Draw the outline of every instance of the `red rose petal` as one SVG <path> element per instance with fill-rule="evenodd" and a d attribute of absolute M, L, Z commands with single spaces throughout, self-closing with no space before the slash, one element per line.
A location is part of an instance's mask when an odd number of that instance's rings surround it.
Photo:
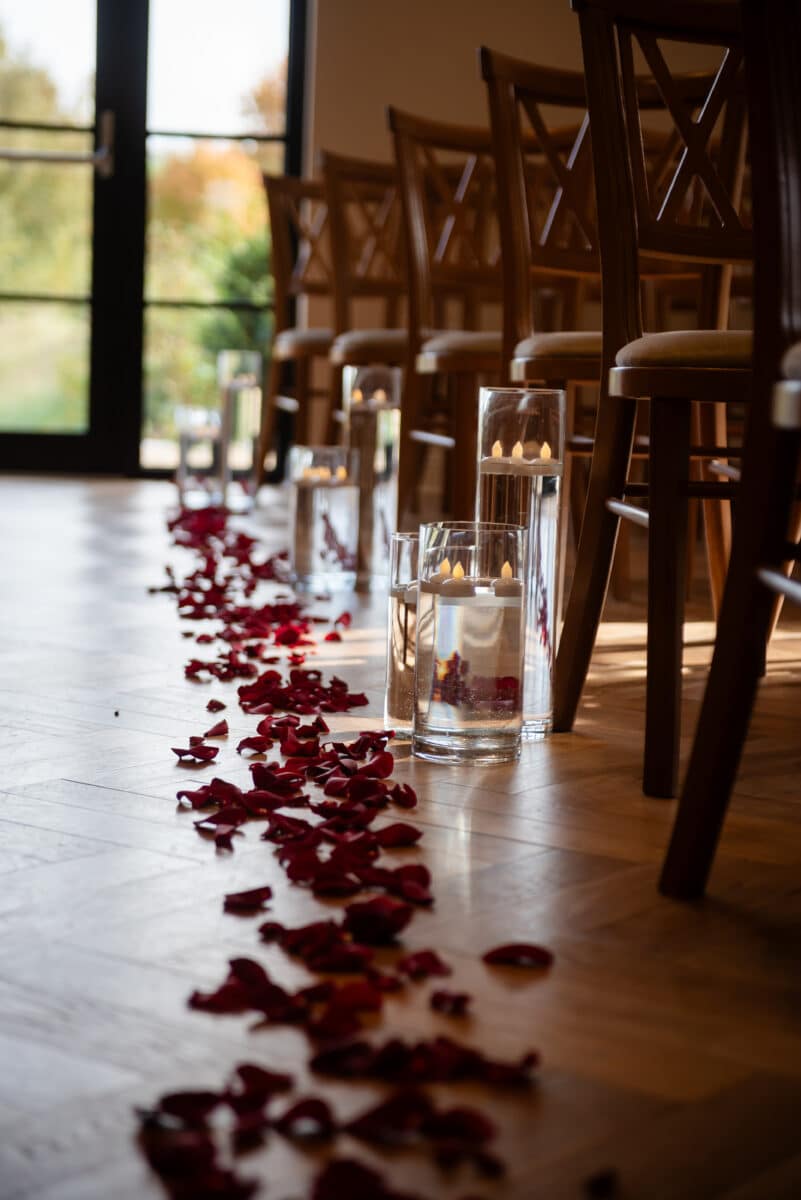
<path fill-rule="evenodd" d="M 351 933 L 356 941 L 370 945 L 391 944 L 399 932 L 407 925 L 413 914 L 411 905 L 387 896 L 382 896 L 366 901 L 353 903 L 347 906 L 344 928 Z"/>
<path fill-rule="evenodd" d="M 204 734 L 204 738 L 215 737 L 223 737 L 228 735 L 229 731 L 228 723 L 226 719 L 223 719 L 214 725 Z"/>
<path fill-rule="evenodd" d="M 397 970 L 415 980 L 420 980 L 433 976 L 447 976 L 453 973 L 451 969 L 439 956 L 434 950 L 422 950 L 405 956 L 396 963 Z"/>
<path fill-rule="evenodd" d="M 325 1101 L 317 1098 L 308 1098 L 295 1103 L 278 1119 L 273 1122 L 274 1128 L 287 1137 L 303 1139 L 326 1139 L 332 1137 L 337 1130 L 331 1109 Z"/>
<path fill-rule="evenodd" d="M 234 913 L 255 913 L 263 910 L 267 901 L 272 898 L 272 888 L 268 885 L 236 893 L 226 894 L 224 901 L 224 911 Z"/>
<path fill-rule="evenodd" d="M 375 836 L 378 843 L 382 848 L 394 848 L 405 847 L 413 845 L 423 837 L 423 831 L 406 823 L 398 822 L 375 831 Z"/>
<path fill-rule="evenodd" d="M 554 960 L 553 953 L 546 948 L 538 945 L 526 943 L 512 943 L 502 945 L 487 952 L 483 955 L 483 961 L 490 965 L 504 965 L 542 968 L 551 966 Z"/>
<path fill-rule="evenodd" d="M 444 1015 L 461 1017 L 465 1015 L 472 998 L 468 993 L 462 993 L 445 990 L 440 990 L 432 993 L 429 1001 L 431 1009 Z"/>
<path fill-rule="evenodd" d="M 326 633 L 323 640 L 327 642 L 341 642 L 342 639 L 340 634 L 337 631 L 333 630 Z"/>
<path fill-rule="evenodd" d="M 200 762 L 208 762 L 214 759 L 219 753 L 219 747 L 215 746 L 207 746 L 198 744 L 193 745 L 188 748 L 172 748 L 172 752 L 182 761 L 188 758 Z"/>

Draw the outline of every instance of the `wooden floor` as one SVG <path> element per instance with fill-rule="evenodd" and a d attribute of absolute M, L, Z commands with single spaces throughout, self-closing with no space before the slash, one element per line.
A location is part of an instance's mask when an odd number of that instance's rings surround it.
<path fill-rule="evenodd" d="M 474 1086 L 434 1090 L 488 1108 L 503 1127 L 499 1148 L 511 1165 L 506 1181 L 489 1184 L 465 1174 L 445 1178 L 412 1151 L 385 1159 L 395 1187 L 428 1196 L 558 1200 L 585 1195 L 582 1181 L 602 1168 L 616 1169 L 621 1197 L 648 1200 L 798 1200 L 801 1188 L 801 624 L 780 626 L 707 902 L 685 907 L 658 897 L 654 883 L 674 810 L 640 794 L 644 629 L 636 603 L 604 625 L 577 731 L 526 748 L 519 767 L 464 771 L 400 760 L 395 776 L 418 788 L 423 859 L 433 867 L 436 906 L 416 918 L 405 941 L 409 948 L 435 947 L 456 967 L 452 985 L 475 993 L 475 1016 L 456 1035 L 506 1057 L 536 1046 L 544 1056 L 540 1085 L 531 1095 L 489 1094 Z M 188 655 L 170 595 L 146 595 L 170 557 L 163 516 L 173 492 L 167 484 L 5 479 L 0 484 L 4 547 L 0 607 L 0 1186 L 1 1200 L 97 1200 L 158 1197 L 162 1191 L 135 1150 L 132 1108 L 178 1086 L 219 1086 L 233 1065 L 247 1059 L 305 1074 L 306 1041 L 295 1031 L 248 1032 L 251 1019 L 189 1012 L 189 991 L 219 983 L 229 956 L 258 956 L 280 980 L 307 979 L 275 948 L 258 947 L 253 922 L 221 914 L 222 893 L 273 881 L 275 919 L 295 924 L 320 912 L 320 902 L 289 884 L 251 825 L 233 855 L 216 855 L 174 803 L 185 778 L 169 749 L 208 726 L 208 695 L 234 698 L 234 687 L 186 684 L 181 668 Z M 380 724 L 383 665 L 383 611 L 378 601 L 361 608 L 342 643 L 321 645 L 317 660 L 369 691 L 371 724 Z M 302 1198 L 320 1159 L 275 1140 L 243 1161 L 243 1173 L 264 1178 L 268 1200 Z M 544 978 L 489 972 L 479 952 L 510 940 L 540 940 L 555 950 L 556 967 Z M 454 1021 L 429 1013 L 424 986 L 386 1005 L 385 1028 L 413 1035 L 454 1031 Z M 700 618 L 687 624 L 687 726 L 694 720 L 710 649 L 711 624 Z M 323 1086 L 303 1081 L 349 1115 L 381 1092 L 370 1084 Z M 248 774 L 231 737 L 213 772 L 239 781 Z M 279 508 L 258 518 L 274 545 L 284 540 Z M 226 712 L 234 734 L 252 733 L 256 724 L 232 703 Z M 334 727 L 364 728 L 364 709 Z M 379 1162 L 343 1138 L 339 1150 Z"/>

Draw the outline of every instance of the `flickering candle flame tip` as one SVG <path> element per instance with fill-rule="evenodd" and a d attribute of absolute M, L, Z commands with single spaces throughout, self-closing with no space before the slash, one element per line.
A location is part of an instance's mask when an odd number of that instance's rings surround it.
<path fill-rule="evenodd" d="M 513 447 L 511 453 L 511 457 L 515 459 L 523 459 L 524 448 L 521 442 L 517 441 Z"/>
<path fill-rule="evenodd" d="M 498 440 L 496 440 L 493 445 L 491 451 L 491 456 L 494 458 L 498 458 L 502 457 L 503 453 L 503 448 L 501 442 Z"/>
<path fill-rule="evenodd" d="M 451 574 L 451 566 L 448 558 L 447 557 L 442 560 L 442 563 L 440 564 L 439 573 L 444 576 Z"/>
<path fill-rule="evenodd" d="M 513 577 L 513 573 L 511 565 L 508 561 L 505 561 L 501 569 L 501 577 L 504 579 L 510 579 Z"/>
<path fill-rule="evenodd" d="M 544 460 L 550 460 L 552 457 L 552 452 L 549 443 L 547 442 L 543 442 L 541 450 L 541 458 Z"/>
<path fill-rule="evenodd" d="M 460 580 L 463 579 L 465 574 L 464 569 L 461 563 L 457 563 L 452 572 L 452 578 Z"/>

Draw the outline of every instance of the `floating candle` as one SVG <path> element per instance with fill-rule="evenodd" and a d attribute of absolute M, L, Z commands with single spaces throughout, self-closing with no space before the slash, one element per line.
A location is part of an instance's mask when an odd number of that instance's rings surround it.
<path fill-rule="evenodd" d="M 501 569 L 501 576 L 493 582 L 494 591 L 496 596 L 518 596 L 522 595 L 522 581 L 513 577 L 513 571 L 510 563 L 506 560 Z"/>
<path fill-rule="evenodd" d="M 451 597 L 455 596 L 464 597 L 475 595 L 475 584 L 470 580 L 465 578 L 464 568 L 461 563 L 457 563 L 453 570 L 451 577 L 444 580 L 441 585 L 442 594 Z"/>
<path fill-rule="evenodd" d="M 431 576 L 427 581 L 421 581 L 420 585 L 422 590 L 431 592 L 440 590 L 440 585 L 451 576 L 451 566 L 448 558 L 446 556 L 440 564 L 439 571 Z"/>

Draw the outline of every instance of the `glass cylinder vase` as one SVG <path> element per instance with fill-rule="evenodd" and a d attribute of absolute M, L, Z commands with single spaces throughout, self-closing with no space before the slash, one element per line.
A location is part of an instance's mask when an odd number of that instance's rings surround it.
<path fill-rule="evenodd" d="M 259 352 L 245 350 L 224 350 L 217 355 L 217 371 L 220 396 L 222 427 L 222 486 L 227 506 L 234 511 L 247 511 L 253 506 L 255 489 L 255 466 L 262 405 L 262 359 Z"/>
<path fill-rule="evenodd" d="M 410 737 L 413 723 L 416 640 L 416 624 L 418 589 L 417 579 L 418 571 L 419 539 L 417 534 L 395 533 L 391 539 L 389 569 L 388 625 L 385 703 L 385 727 L 393 729 L 397 737 Z"/>
<path fill-rule="evenodd" d="M 293 446 L 289 456 L 290 500 L 290 564 L 292 579 L 297 589 L 327 591 L 351 588 L 355 585 L 358 533 L 358 495 L 356 456 L 347 448 L 338 446 Z"/>
<path fill-rule="evenodd" d="M 526 591 L 525 582 L 526 531 L 518 526 L 482 522 L 466 523 L 450 522 L 421 525 L 417 611 L 413 752 L 421 757 L 450 762 L 495 763 L 513 760 L 519 755 L 522 723 Z"/>
<path fill-rule="evenodd" d="M 390 539 L 397 525 L 397 491 L 400 420 L 401 368 L 383 365 L 347 366 L 343 369 L 343 407 L 348 444 L 358 454 L 360 495 L 357 582 L 358 590 L 369 590 L 373 579 L 385 579 L 389 561 Z"/>
<path fill-rule="evenodd" d="M 479 451 L 476 514 L 480 520 L 521 523 L 528 531 L 527 593 L 526 664 L 523 704 L 523 728 L 525 737 L 538 738 L 548 733 L 552 726 L 552 684 L 561 584 L 561 509 L 560 496 L 564 454 L 565 392 L 552 389 L 485 389 L 480 389 L 478 447 Z"/>

